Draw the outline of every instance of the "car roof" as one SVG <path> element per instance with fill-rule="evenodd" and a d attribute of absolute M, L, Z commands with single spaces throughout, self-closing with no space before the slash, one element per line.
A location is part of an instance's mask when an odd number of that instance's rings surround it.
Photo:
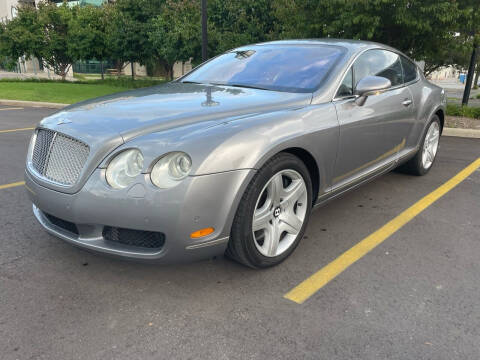
<path fill-rule="evenodd" d="M 258 43 L 250 45 L 242 46 L 234 50 L 244 49 L 253 46 L 285 45 L 296 45 L 300 46 L 305 45 L 322 45 L 339 46 L 347 49 L 351 53 L 355 53 L 359 51 L 364 50 L 368 48 L 381 48 L 395 51 L 396 52 L 400 52 L 400 51 L 389 46 L 379 43 L 369 41 L 346 39 L 322 38 L 324 39 L 300 39 L 282 40 Z"/>

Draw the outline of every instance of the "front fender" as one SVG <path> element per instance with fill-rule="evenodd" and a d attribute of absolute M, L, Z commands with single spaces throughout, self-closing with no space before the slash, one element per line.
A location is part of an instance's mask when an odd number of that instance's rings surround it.
<path fill-rule="evenodd" d="M 203 174 L 240 169 L 260 169 L 266 161 L 279 152 L 292 148 L 300 148 L 311 154 L 318 166 L 320 177 L 320 193 L 330 184 L 338 148 L 339 128 L 335 107 L 330 103 L 315 105 L 310 105 L 299 109 L 259 115 L 244 119 L 240 119 L 229 122 L 224 130 L 229 132 L 228 136 L 223 132 L 222 139 L 213 150 L 205 158 L 197 170 L 197 174 Z"/>

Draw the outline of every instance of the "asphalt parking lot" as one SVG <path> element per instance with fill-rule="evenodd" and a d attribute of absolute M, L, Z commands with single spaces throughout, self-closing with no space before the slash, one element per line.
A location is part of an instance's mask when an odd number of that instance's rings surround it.
<path fill-rule="evenodd" d="M 480 140 L 442 137 L 436 164 L 426 177 L 413 177 L 393 172 L 381 177 L 314 212 L 304 239 L 292 256 L 279 266 L 263 271 L 253 271 L 223 258 L 177 266 L 153 266 L 111 259 L 75 248 L 47 234 L 35 220 L 23 186 L 2 186 L 22 181 L 25 155 L 32 130 L 15 130 L 30 128 L 54 110 L 39 108 L 0 107 L 0 359 L 11 359 L 449 359 L 478 359 L 480 351 L 480 173 L 478 168 L 464 180 L 312 295 L 301 305 L 283 297 L 294 287 L 443 184 L 480 157 Z"/>

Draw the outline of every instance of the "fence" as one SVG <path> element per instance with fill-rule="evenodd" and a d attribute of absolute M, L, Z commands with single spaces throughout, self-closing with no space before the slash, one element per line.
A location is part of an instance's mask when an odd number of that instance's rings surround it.
<path fill-rule="evenodd" d="M 77 73 L 90 74 L 100 74 L 102 71 L 101 61 L 92 60 L 88 60 L 90 61 L 80 61 L 73 64 L 73 72 Z M 112 68 L 114 67 L 114 63 L 110 61 L 105 61 L 107 62 L 103 62 L 103 65 L 104 73 L 106 69 Z"/>

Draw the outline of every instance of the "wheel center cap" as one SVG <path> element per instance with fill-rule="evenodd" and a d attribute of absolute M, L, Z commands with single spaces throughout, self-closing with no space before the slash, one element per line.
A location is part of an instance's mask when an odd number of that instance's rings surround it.
<path fill-rule="evenodd" d="M 275 208 L 274 213 L 273 213 L 275 217 L 278 217 L 280 215 L 281 211 L 280 207 L 276 207 L 278 208 Z"/>

